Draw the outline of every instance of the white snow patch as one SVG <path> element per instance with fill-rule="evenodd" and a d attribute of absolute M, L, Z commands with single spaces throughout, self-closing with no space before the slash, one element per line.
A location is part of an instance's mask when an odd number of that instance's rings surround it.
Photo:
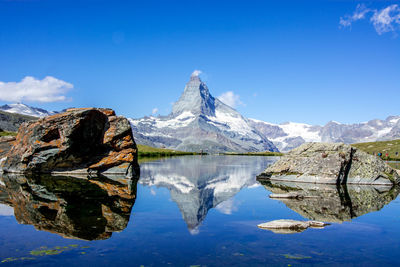
<path fill-rule="evenodd" d="M 395 125 L 393 124 L 397 124 L 397 123 L 400 119 L 400 118 L 394 118 L 396 119 L 391 119 L 389 122 L 389 123 Z"/>
<path fill-rule="evenodd" d="M 21 103 L 16 103 L 18 104 L 8 104 L 7 106 L 11 108 L 1 109 L 4 110 L 6 112 L 25 115 L 36 117 L 42 117 L 55 114 L 54 112 L 42 111 L 39 110 L 35 108 L 33 108 Z"/>
<path fill-rule="evenodd" d="M 389 127 L 385 128 L 381 130 L 378 131 L 376 135 L 378 138 L 383 136 L 389 133 L 392 129 L 392 127 Z"/>
<path fill-rule="evenodd" d="M 176 189 L 182 193 L 188 193 L 192 190 L 196 188 L 197 187 L 184 176 L 175 175 L 170 177 L 170 176 L 159 174 L 155 174 L 152 178 L 154 179 L 150 180 L 149 181 L 148 186 L 159 185 L 164 183 L 167 184 L 171 184 L 171 181 L 173 181 L 173 185 Z"/>
<path fill-rule="evenodd" d="M 312 131 L 312 126 L 307 124 L 301 123 L 287 122 L 289 123 L 282 124 L 278 126 L 282 128 L 282 129 L 288 136 L 277 138 L 283 140 L 287 138 L 300 136 L 307 142 L 321 142 L 321 138 L 319 134 L 319 131 Z"/>
<path fill-rule="evenodd" d="M 267 125 L 276 126 L 280 126 L 277 124 L 267 122 L 252 118 L 249 118 L 249 120 L 250 120 L 257 123 L 262 123 Z"/>
<path fill-rule="evenodd" d="M 223 112 L 216 110 L 215 113 L 215 117 L 209 116 L 208 117 L 209 120 L 217 124 L 216 126 L 221 127 L 221 124 L 226 126 L 225 128 L 228 130 L 233 131 L 239 134 L 257 139 L 261 138 L 257 135 L 253 133 L 253 129 L 247 122 L 243 117 L 238 114 L 234 114 Z"/>

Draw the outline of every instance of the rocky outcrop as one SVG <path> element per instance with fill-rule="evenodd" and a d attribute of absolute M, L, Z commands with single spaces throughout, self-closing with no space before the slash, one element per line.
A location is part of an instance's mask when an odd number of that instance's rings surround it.
<path fill-rule="evenodd" d="M 272 196 L 283 196 L 276 199 L 283 203 L 289 208 L 303 217 L 307 219 L 335 223 L 340 223 L 351 220 L 368 213 L 381 210 L 386 205 L 398 197 L 400 187 L 396 186 L 391 187 L 379 185 L 339 185 L 300 183 L 270 180 L 261 182 L 264 187 L 269 191 L 273 193 Z M 292 198 L 288 197 L 284 198 L 284 196 L 297 196 Z"/>
<path fill-rule="evenodd" d="M 89 179 L 77 179 L 73 177 L 44 175 L 36 176 L 23 176 L 15 174 L 5 174 L 0 179 L 0 203 L 13 207 L 15 217 L 18 223 L 32 225 L 38 230 L 51 232 L 67 238 L 90 240 L 101 240 L 110 238 L 113 232 L 121 231 L 127 227 L 136 197 L 137 179 L 118 178 L 118 179 L 97 178 Z"/>
<path fill-rule="evenodd" d="M 282 220 L 277 220 L 264 223 L 257 225 L 260 228 L 269 230 L 275 233 L 282 234 L 289 234 L 302 232 L 308 228 L 320 228 L 318 229 L 324 228 L 327 224 L 323 222 L 315 221 L 301 221 L 286 219 L 280 219 Z"/>
<path fill-rule="evenodd" d="M 6 158 L 1 162 L 1 167 L 4 172 L 19 173 L 68 173 L 111 174 L 126 175 L 132 177 L 138 172 L 137 157 L 137 149 L 134 141 L 130 124 L 127 119 L 116 115 L 112 109 L 80 108 L 82 109 L 70 109 L 63 113 L 50 116 L 35 121 L 23 123 L 20 128 L 12 149 L 6 154 Z"/>
<path fill-rule="evenodd" d="M 257 177 L 260 180 L 275 180 L 314 183 L 337 184 L 365 184 L 388 185 L 398 184 L 400 181 L 400 176 L 396 171 L 379 158 L 373 155 L 368 154 L 351 146 L 340 143 L 306 143 L 291 151 L 281 158 L 275 163 L 267 168 L 264 172 Z"/>

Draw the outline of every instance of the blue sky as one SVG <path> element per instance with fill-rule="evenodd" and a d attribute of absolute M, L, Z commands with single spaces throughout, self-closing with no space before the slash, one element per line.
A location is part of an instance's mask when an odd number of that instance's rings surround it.
<path fill-rule="evenodd" d="M 21 98 L 24 103 L 56 111 L 68 107 L 111 107 L 119 114 L 136 118 L 151 114 L 155 108 L 158 114 L 167 115 L 171 110 L 171 104 L 179 98 L 193 70 L 202 70 L 201 76 L 215 97 L 230 91 L 237 100 L 236 107 L 244 116 L 276 123 L 291 121 L 320 124 L 333 120 L 345 123 L 360 122 L 375 118 L 385 118 L 390 115 L 399 115 L 400 83 L 400 24 L 395 19 L 382 31 L 372 18 L 389 6 L 400 5 L 400 1 L 247 1 L 68 1 L 50 0 L 0 1 L 0 90 L 0 104 L 15 102 L 17 91 L 23 85 L 35 84 L 31 98 Z M 55 97 L 44 98 L 34 97 L 41 93 Z M 393 9 L 390 15 L 396 18 L 399 10 Z M 41 82 L 47 75 L 56 79 Z M 27 76 L 35 77 L 22 83 L 18 84 Z"/>

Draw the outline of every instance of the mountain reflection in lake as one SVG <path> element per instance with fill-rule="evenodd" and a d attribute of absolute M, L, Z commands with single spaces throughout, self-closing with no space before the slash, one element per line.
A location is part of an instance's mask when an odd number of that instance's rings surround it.
<path fill-rule="evenodd" d="M 255 266 L 322 265 L 326 266 L 349 265 L 400 265 L 400 204 L 398 200 L 398 188 L 359 186 L 340 187 L 310 184 L 258 183 L 255 177 L 277 158 L 270 157 L 230 156 L 187 156 L 141 161 L 141 176 L 138 182 L 109 177 L 87 179 L 49 176 L 31 177 L 4 176 L 0 181 L 0 232 L 0 262 L 11 265 L 64 266 L 114 266 L 118 265 L 143 266 Z M 301 233 L 285 235 L 259 229 L 257 224 L 278 219 L 308 220 L 313 219 L 333 223 L 324 229 L 308 229 Z M 268 197 L 270 193 L 290 192 L 294 190 L 306 197 L 298 200 L 275 200 Z"/>
<path fill-rule="evenodd" d="M 147 163 L 141 165 L 141 178 L 139 182 L 146 186 L 166 187 L 170 192 L 172 200 L 177 204 L 190 231 L 194 230 L 205 218 L 208 211 L 212 208 L 216 208 L 226 213 L 231 213 L 233 206 L 227 201 L 231 198 L 243 188 L 260 185 L 256 182 L 255 177 L 260 171 L 260 166 L 265 166 L 274 162 L 276 158 L 248 157 L 244 156 L 240 157 L 235 157 L 207 156 L 198 161 L 198 157 L 181 157 Z"/>

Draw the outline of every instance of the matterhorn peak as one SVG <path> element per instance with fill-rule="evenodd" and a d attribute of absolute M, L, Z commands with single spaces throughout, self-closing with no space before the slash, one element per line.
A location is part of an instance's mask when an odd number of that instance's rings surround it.
<path fill-rule="evenodd" d="M 199 115 L 201 114 L 205 115 L 214 116 L 215 114 L 215 108 L 214 104 L 215 100 L 210 94 L 208 88 L 206 84 L 200 80 L 199 76 L 202 72 L 200 70 L 196 70 L 192 72 L 189 82 L 186 85 L 184 91 L 181 96 L 179 100 L 174 104 L 172 114 L 178 115 L 184 112 L 190 112 L 195 115 Z"/>

